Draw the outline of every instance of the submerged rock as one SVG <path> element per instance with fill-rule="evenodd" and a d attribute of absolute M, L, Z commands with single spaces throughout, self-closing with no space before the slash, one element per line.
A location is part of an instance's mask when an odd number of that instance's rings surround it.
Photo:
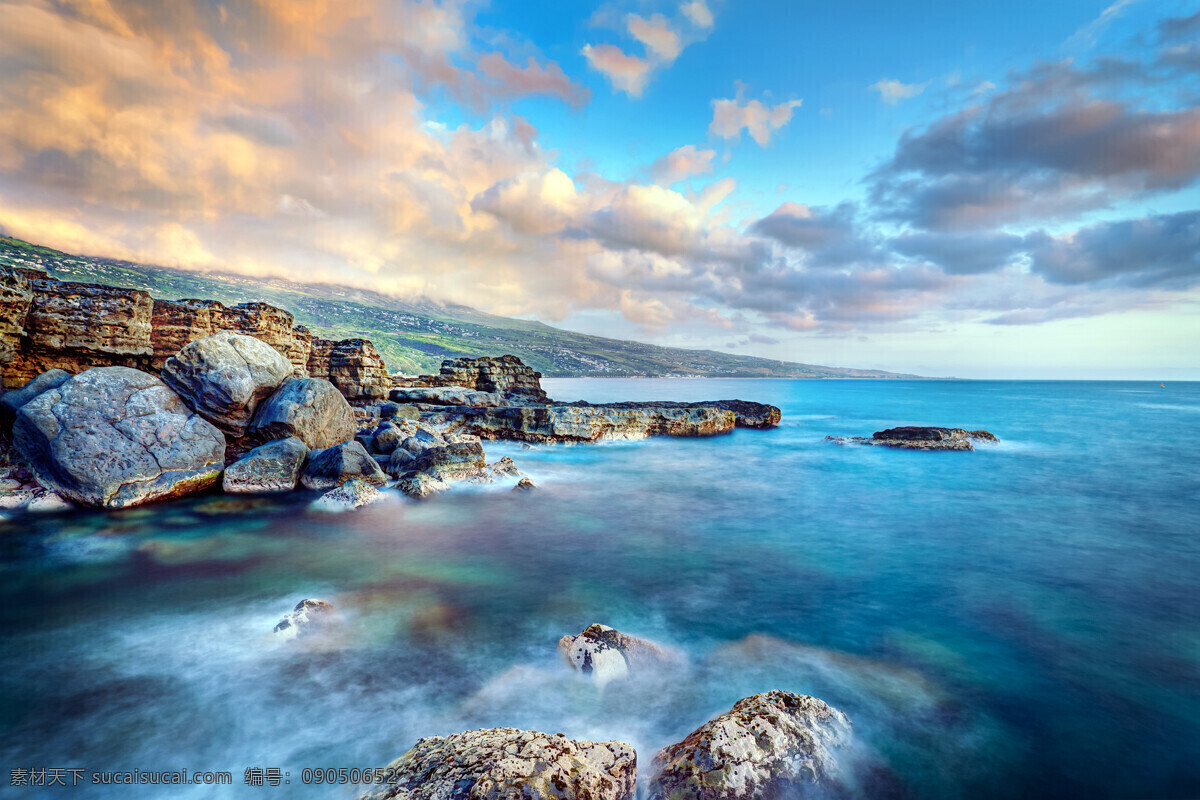
<path fill-rule="evenodd" d="M 360 478 L 354 478 L 323 495 L 309 507 L 316 511 L 339 512 L 353 510 L 380 501 L 386 496 L 372 484 Z"/>
<path fill-rule="evenodd" d="M 193 409 L 226 433 L 236 437 L 244 435 L 259 404 L 276 390 L 282 382 L 293 375 L 294 368 L 291 362 L 273 347 L 251 336 L 224 331 L 189 343 L 175 355 L 167 359 L 162 371 L 163 380 Z"/>
<path fill-rule="evenodd" d="M 392 783 L 364 796 L 361 800 L 509 800 L 633 800 L 636 784 L 636 754 L 632 746 L 620 741 L 598 742 L 572 740 L 560 733 L 551 734 L 508 728 L 496 728 L 419 739 L 413 748 L 386 767 L 393 777 Z"/>
<path fill-rule="evenodd" d="M 230 493 L 260 493 L 292 490 L 296 488 L 302 467 L 308 454 L 308 449 L 301 440 L 294 436 L 262 445 L 253 449 L 240 459 L 226 468 L 223 478 L 223 490 Z"/>
<path fill-rule="evenodd" d="M 739 700 L 728 713 L 722 714 L 689 734 L 683 741 L 660 750 L 654 760 L 655 775 L 649 786 L 649 800 L 731 800 L 735 798 L 788 797 L 835 797 L 845 793 L 840 784 L 841 771 L 834 751 L 850 743 L 851 723 L 846 715 L 814 697 L 775 690 Z"/>
<path fill-rule="evenodd" d="M 219 481 L 224 464 L 225 439 L 221 431 L 188 408 L 179 397 L 157 377 L 126 367 L 93 368 L 34 398 L 19 410 L 14 428 L 14 444 L 34 468 L 41 482 L 67 499 L 88 506 L 118 508 L 181 496 L 206 488 Z"/>
<path fill-rule="evenodd" d="M 331 619 L 334 611 L 333 605 L 325 601 L 317 599 L 304 599 L 297 604 L 294 609 L 282 618 L 273 628 L 273 633 L 287 639 L 295 638 L 303 632 L 328 623 Z"/>
<path fill-rule="evenodd" d="M 308 455 L 308 461 L 300 477 L 301 483 L 306 489 L 329 489 L 338 487 L 354 478 L 360 478 L 376 486 L 381 486 L 387 483 L 388 477 L 358 441 L 348 441 L 341 444 L 323 449 L 311 450 Z"/>
<path fill-rule="evenodd" d="M 327 448 L 354 438 L 356 431 L 354 414 L 346 399 L 336 387 L 327 380 L 319 378 L 304 378 L 287 381 L 259 406 L 248 429 L 248 435 L 262 441 L 296 436 L 310 449 Z"/>
<path fill-rule="evenodd" d="M 538 488 L 537 484 L 527 477 L 522 477 L 513 488 L 513 491 L 518 492 L 528 492 Z"/>
<path fill-rule="evenodd" d="M 855 444 L 910 449 L 933 450 L 968 451 L 974 450 L 973 441 L 998 442 L 998 438 L 986 430 L 968 430 L 956 428 L 904 426 L 875 432 L 871 438 L 861 437 L 843 437 L 827 436 L 826 440 L 832 441 L 840 445 Z"/>
<path fill-rule="evenodd" d="M 627 676 L 630 671 L 666 664 L 675 660 L 675 656 L 654 643 L 628 635 L 602 624 L 593 624 L 577 635 L 563 636 L 558 643 L 558 650 L 571 667 L 590 677 L 599 685 Z"/>

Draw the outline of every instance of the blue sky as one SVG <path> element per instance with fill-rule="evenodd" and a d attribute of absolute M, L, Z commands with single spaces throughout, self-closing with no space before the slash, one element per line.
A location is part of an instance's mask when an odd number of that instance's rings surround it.
<path fill-rule="evenodd" d="M 1200 379 L 1200 190 L 1200 1 L 1032 2 L 541 2 L 446 0 L 243 0 L 166 4 L 111 0 L 18 0 L 0 7 L 0 228 L 63 249 L 193 268 L 282 275 L 435 297 L 593 333 L 800 361 L 965 377 Z"/>

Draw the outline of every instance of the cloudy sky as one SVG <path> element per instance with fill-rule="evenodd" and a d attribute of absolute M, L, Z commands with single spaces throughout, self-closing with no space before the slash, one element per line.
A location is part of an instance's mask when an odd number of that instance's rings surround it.
<path fill-rule="evenodd" d="M 420 294 L 593 333 L 816 363 L 966 377 L 1200 378 L 1200 0 L 922 0 L 915 2 L 768 0 L 621 1 L 483 0 L 0 0 L 0 228 L 13 235 L 70 251 L 179 266 L 353 284 L 401 294 Z"/>

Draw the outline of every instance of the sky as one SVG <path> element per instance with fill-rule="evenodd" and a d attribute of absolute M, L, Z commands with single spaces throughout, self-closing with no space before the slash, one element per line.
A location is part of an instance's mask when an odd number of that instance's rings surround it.
<path fill-rule="evenodd" d="M 61 250 L 172 266 L 360 286 L 404 296 L 420 295 L 589 333 L 818 364 L 973 378 L 1200 380 L 1200 0 L 925 0 L 921 2 L 469 0 L 0 0 L 0 231 Z"/>

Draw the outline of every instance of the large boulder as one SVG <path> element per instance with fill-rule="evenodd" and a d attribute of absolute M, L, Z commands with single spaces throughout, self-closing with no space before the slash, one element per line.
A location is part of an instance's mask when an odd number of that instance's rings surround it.
<path fill-rule="evenodd" d="M 486 464 L 483 449 L 478 442 L 463 442 L 430 447 L 419 454 L 408 466 L 408 472 L 421 472 L 443 481 L 459 481 L 483 477 Z M 407 444 L 404 449 L 409 450 Z"/>
<path fill-rule="evenodd" d="M 289 491 L 295 489 L 309 449 L 296 436 L 284 439 L 273 441 L 253 449 L 237 461 L 226 468 L 223 478 L 223 490 L 230 493 L 257 493 L 281 491 Z"/>
<path fill-rule="evenodd" d="M 296 436 L 310 449 L 327 448 L 354 438 L 356 431 L 355 417 L 351 408 L 341 393 L 327 380 L 319 378 L 302 378 L 287 381 L 259 406 L 248 429 L 248 435 L 262 441 Z"/>
<path fill-rule="evenodd" d="M 508 728 L 478 730 L 419 739 L 414 747 L 386 768 L 390 783 L 365 796 L 361 800 L 516 800 L 633 800 L 636 786 L 636 754 L 632 746 L 621 741 L 597 742 L 572 740 L 560 733 L 551 734 Z"/>
<path fill-rule="evenodd" d="M 577 635 L 564 635 L 558 642 L 558 651 L 571 667 L 594 680 L 600 686 L 613 680 L 625 677 L 630 671 L 668 663 L 674 660 L 674 656 L 654 643 L 634 637 L 602 624 L 593 624 Z"/>
<path fill-rule="evenodd" d="M 189 409 L 177 395 L 157 377 L 128 367 L 92 368 L 35 397 L 18 411 L 13 433 L 15 446 L 33 466 L 42 482 L 69 500 L 88 506 L 118 508 L 180 496 L 208 487 L 219 480 L 224 466 L 225 439 L 220 430 Z"/>
<path fill-rule="evenodd" d="M 167 359 L 161 377 L 193 409 L 228 434 L 239 437 L 246 433 L 256 408 L 293 374 L 293 365 L 273 347 L 253 337 L 228 331 L 224 331 L 189 343 L 175 355 Z"/>
<path fill-rule="evenodd" d="M 702 725 L 683 740 L 660 750 L 653 761 L 656 773 L 649 786 L 649 800 L 727 800 L 769 797 L 837 797 L 845 794 L 835 750 L 850 743 L 851 723 L 846 715 L 814 697 L 776 690 L 738 700 L 732 710 Z"/>
<path fill-rule="evenodd" d="M 332 447 L 310 451 L 307 464 L 301 475 L 301 483 L 305 488 L 325 490 L 339 487 L 351 479 L 360 478 L 375 486 L 381 486 L 387 483 L 388 478 L 377 462 L 358 441 L 351 440 Z"/>
<path fill-rule="evenodd" d="M 66 371 L 59 369 L 51 369 L 32 379 L 22 387 L 13 391 L 6 392 L 0 400 L 0 413 L 10 421 L 20 408 L 34 398 L 46 391 L 56 388 L 66 381 L 71 377 Z"/>

